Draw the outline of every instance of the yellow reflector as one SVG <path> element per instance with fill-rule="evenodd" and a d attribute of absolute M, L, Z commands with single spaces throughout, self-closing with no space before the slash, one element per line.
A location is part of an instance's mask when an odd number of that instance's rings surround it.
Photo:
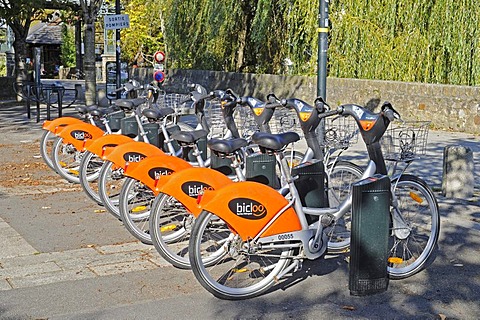
<path fill-rule="evenodd" d="M 233 269 L 232 271 L 235 273 L 243 273 L 248 271 L 248 269 L 246 268 L 243 268 L 239 269 Z"/>
<path fill-rule="evenodd" d="M 66 167 L 67 165 L 65 162 L 61 161 L 59 163 L 61 167 Z"/>
<path fill-rule="evenodd" d="M 306 121 L 310 118 L 311 114 L 311 112 L 300 112 L 299 115 L 300 115 L 300 119 L 305 122 Z"/>
<path fill-rule="evenodd" d="M 77 175 L 79 175 L 79 171 L 77 170 L 71 169 L 69 170 L 68 170 L 70 174 L 75 175 L 79 176 Z"/>
<path fill-rule="evenodd" d="M 388 260 L 389 263 L 396 264 L 401 264 L 403 261 L 403 259 L 398 257 L 389 257 Z"/>
<path fill-rule="evenodd" d="M 409 194 L 411 198 L 415 201 L 419 203 L 422 203 L 423 201 L 423 199 L 417 194 L 413 192 L 410 192 Z"/>
<path fill-rule="evenodd" d="M 177 228 L 177 226 L 175 225 L 167 225 L 169 226 L 164 226 L 160 228 L 160 231 L 163 232 L 171 231 Z"/>
<path fill-rule="evenodd" d="M 143 211 L 147 209 L 147 207 L 145 206 L 138 206 L 134 208 L 133 207 L 132 212 L 134 212 L 135 213 Z"/>
<path fill-rule="evenodd" d="M 254 108 L 253 110 L 256 115 L 258 116 L 262 114 L 264 110 L 264 108 Z"/>

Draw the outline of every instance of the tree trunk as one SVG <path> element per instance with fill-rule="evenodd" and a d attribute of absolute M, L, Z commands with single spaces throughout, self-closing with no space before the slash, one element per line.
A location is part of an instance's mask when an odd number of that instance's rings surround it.
<path fill-rule="evenodd" d="M 26 39 L 22 39 L 22 34 L 17 34 L 15 31 L 15 39 L 13 43 L 13 47 L 15 52 L 14 58 L 15 66 L 15 79 L 16 83 L 22 83 L 28 80 L 28 72 L 26 66 L 26 58 L 27 54 Z M 22 99 L 18 94 L 16 100 L 21 101 Z"/>
<path fill-rule="evenodd" d="M 86 106 L 92 105 L 96 103 L 96 75 L 95 52 L 95 23 L 85 23 L 84 34 L 84 48 L 85 52 L 84 59 L 85 87 L 86 88 L 85 95 Z"/>

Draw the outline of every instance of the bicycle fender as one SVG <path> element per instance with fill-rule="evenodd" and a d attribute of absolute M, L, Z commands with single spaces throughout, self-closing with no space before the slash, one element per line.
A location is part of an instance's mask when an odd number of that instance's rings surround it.
<path fill-rule="evenodd" d="M 164 154 L 166 155 L 152 156 L 142 160 L 134 169 L 128 168 L 123 175 L 136 179 L 152 190 L 155 195 L 158 195 L 161 186 L 168 177 L 177 172 L 191 167 L 193 166 L 186 161 L 176 157 Z"/>
<path fill-rule="evenodd" d="M 202 209 L 197 203 L 198 195 L 206 190 L 216 190 L 230 184 L 234 184 L 235 183 L 223 174 L 215 170 L 208 168 L 203 168 L 193 167 L 176 173 L 170 177 L 162 184 L 159 191 L 165 194 L 175 197 L 178 201 L 184 205 L 186 209 L 196 217 L 201 213 Z"/>
<path fill-rule="evenodd" d="M 123 171 L 131 170 L 142 160 L 148 157 L 162 155 L 166 154 L 156 146 L 143 142 L 132 141 L 134 142 L 129 142 L 116 146 L 109 154 L 105 156 L 105 160 L 112 162 L 116 168 L 121 168 L 125 170 Z"/>
<path fill-rule="evenodd" d="M 78 151 L 83 151 L 87 143 L 91 143 L 91 141 L 103 136 L 105 134 L 103 130 L 93 125 L 87 123 L 72 124 L 66 127 L 61 131 L 57 133 L 57 136 L 61 137 L 65 143 L 69 143 L 73 145 Z"/>
<path fill-rule="evenodd" d="M 109 134 L 110 135 L 105 135 L 94 140 L 93 139 L 89 145 L 87 142 L 85 149 L 90 152 L 96 155 L 105 159 L 106 155 L 110 153 L 117 146 L 126 143 L 135 141 L 133 139 L 125 135 Z"/>
<path fill-rule="evenodd" d="M 244 241 L 258 236 L 261 231 L 275 216 L 279 212 L 287 207 L 288 201 L 274 189 L 259 183 L 247 181 L 243 182 L 233 183 L 213 192 L 206 192 L 200 203 L 201 208 L 216 215 L 224 220 L 228 224 L 232 231 L 237 233 Z M 302 229 L 300 222 L 293 208 L 289 207 L 263 232 L 259 236 L 263 237 L 297 231 Z"/>
<path fill-rule="evenodd" d="M 62 130 L 67 126 L 72 124 L 83 123 L 85 123 L 81 120 L 76 118 L 70 117 L 63 117 L 52 120 L 45 120 L 42 126 L 42 129 L 49 131 L 55 134 L 56 134 Z"/>

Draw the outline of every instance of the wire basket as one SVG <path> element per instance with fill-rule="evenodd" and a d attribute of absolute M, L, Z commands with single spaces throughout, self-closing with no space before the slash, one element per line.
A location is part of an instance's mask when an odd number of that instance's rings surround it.
<path fill-rule="evenodd" d="M 338 116 L 338 117 L 325 118 L 325 129 L 324 133 L 323 146 L 330 148 L 337 149 L 346 149 L 352 145 L 358 142 L 358 131 L 359 133 L 358 125 L 352 117 L 348 117 Z"/>
<path fill-rule="evenodd" d="M 418 156 L 425 155 L 430 121 L 410 121 L 412 122 L 407 122 L 391 124 L 388 130 L 382 138 L 381 140 L 381 144 L 385 160 L 396 161 L 407 161 L 412 160 Z"/>
<path fill-rule="evenodd" d="M 157 104 L 160 108 L 165 107 L 169 107 L 175 110 L 177 114 L 190 114 L 194 111 L 192 111 L 189 103 L 183 103 L 189 100 L 190 96 L 189 94 L 168 93 L 170 94 L 163 94 L 159 96 L 157 100 Z"/>

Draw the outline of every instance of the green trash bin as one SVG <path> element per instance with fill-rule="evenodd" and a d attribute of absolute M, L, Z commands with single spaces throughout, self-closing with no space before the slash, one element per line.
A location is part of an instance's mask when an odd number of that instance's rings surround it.
<path fill-rule="evenodd" d="M 375 175 L 374 177 L 368 178 L 352 184 L 352 218 L 350 252 L 349 288 L 351 295 L 360 296 L 369 295 L 386 291 L 388 286 L 388 275 L 387 271 L 388 251 L 388 243 L 390 220 L 390 181 L 388 177 L 383 175 Z"/>

